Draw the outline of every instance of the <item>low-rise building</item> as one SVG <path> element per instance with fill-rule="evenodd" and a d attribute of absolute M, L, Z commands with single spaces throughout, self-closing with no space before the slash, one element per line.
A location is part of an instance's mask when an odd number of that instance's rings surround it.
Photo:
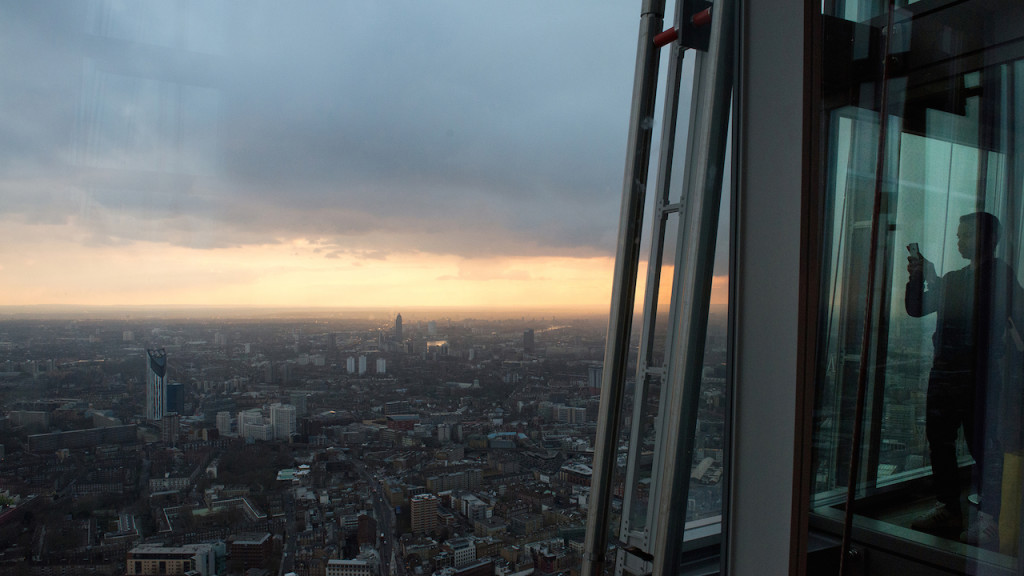
<path fill-rule="evenodd" d="M 473 523 L 474 529 L 474 535 L 482 538 L 491 537 L 497 537 L 507 533 L 507 523 L 501 518 L 497 516 L 493 516 L 477 520 Z"/>
<path fill-rule="evenodd" d="M 470 564 L 476 560 L 476 547 L 472 540 L 466 538 L 450 539 L 445 547 L 450 551 L 454 559 L 454 568 L 461 568 Z"/>
<path fill-rule="evenodd" d="M 373 565 L 366 560 L 352 559 L 345 560 L 333 559 L 329 559 L 326 568 L 326 576 L 376 576 Z"/>
<path fill-rule="evenodd" d="M 254 533 L 250 534 L 240 534 L 232 536 L 228 539 L 228 544 L 231 561 L 233 567 L 244 570 L 251 568 L 266 568 L 269 562 L 272 551 L 272 541 L 270 533 Z"/>
<path fill-rule="evenodd" d="M 169 547 L 147 544 L 135 547 L 128 551 L 126 561 L 126 576 L 173 575 L 182 575 L 188 572 L 195 572 L 203 576 L 214 576 L 216 572 L 216 556 L 214 547 L 210 544 L 193 544 L 176 547 Z"/>

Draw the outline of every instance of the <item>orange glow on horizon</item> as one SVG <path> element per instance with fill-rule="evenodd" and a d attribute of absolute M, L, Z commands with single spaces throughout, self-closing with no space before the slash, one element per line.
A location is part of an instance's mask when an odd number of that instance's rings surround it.
<path fill-rule="evenodd" d="M 72 305 L 95 306 L 123 305 L 324 307 L 431 306 L 482 307 L 559 307 L 608 309 L 613 264 L 611 258 L 511 257 L 477 259 L 412 252 L 393 253 L 383 258 L 344 255 L 327 258 L 312 241 L 297 239 L 276 244 L 213 249 L 196 249 L 152 243 L 117 245 L 90 245 L 51 233 L 39 226 L 7 226 L 5 231 L 6 245 L 32 245 L 31 253 L 7 254 L 0 266 L 6 305 Z"/>
<path fill-rule="evenodd" d="M 383 258 L 354 255 L 326 256 L 314 241 L 298 239 L 265 245 L 210 249 L 197 249 L 156 243 L 92 244 L 86 238 L 69 238 L 64 226 L 14 225 L 5 226 L 0 240 L 7 246 L 29 245 L 32 251 L 15 253 L 7 249 L 0 263 L 0 274 L 6 305 L 137 306 L 350 307 L 436 306 L 478 308 L 542 308 L 591 309 L 596 313 L 608 313 L 614 264 L 611 257 L 508 257 L 470 258 L 414 252 L 392 253 Z M 728 295 L 728 277 L 713 278 L 711 304 L 726 304 Z M 636 309 L 642 309 L 645 266 L 641 266 Z"/>

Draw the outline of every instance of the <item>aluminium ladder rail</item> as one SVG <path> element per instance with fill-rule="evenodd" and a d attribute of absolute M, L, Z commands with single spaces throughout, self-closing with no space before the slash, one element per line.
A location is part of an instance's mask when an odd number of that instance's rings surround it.
<path fill-rule="evenodd" d="M 701 376 L 728 131 L 733 68 L 733 2 L 718 0 L 711 19 L 707 51 L 696 54 L 681 198 L 675 205 L 667 199 L 678 101 L 678 73 L 682 46 L 674 45 L 672 56 L 658 180 L 659 197 L 656 206 L 641 345 L 635 390 L 637 402 L 644 401 L 649 376 L 662 375 L 662 392 L 657 428 L 656 459 L 652 475 L 648 520 L 641 535 L 634 534 L 624 513 L 622 531 L 630 536 L 622 551 L 652 562 L 653 574 L 674 574 L 680 563 Z M 631 329 L 650 148 L 658 56 L 655 42 L 664 14 L 664 1 L 646 0 L 641 23 L 613 291 L 605 358 L 591 495 L 583 563 L 583 574 L 602 574 L 608 559 L 608 530 Z M 677 210 L 680 215 L 664 364 L 660 370 L 649 366 L 665 227 L 664 215 Z M 639 437 L 632 435 L 627 480 L 635 483 Z M 678 16 L 693 8 L 693 0 L 680 0 L 676 11 L 677 29 L 686 29 Z"/>

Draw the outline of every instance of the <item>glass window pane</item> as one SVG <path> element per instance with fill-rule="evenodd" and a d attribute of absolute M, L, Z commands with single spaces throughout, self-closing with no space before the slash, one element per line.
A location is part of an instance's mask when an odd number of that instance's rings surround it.
<path fill-rule="evenodd" d="M 886 45 L 885 6 L 877 3 L 848 2 L 825 6 L 826 56 L 858 66 L 841 83 L 827 83 L 823 121 L 824 205 L 817 386 L 815 391 L 813 508 L 826 527 L 851 515 L 856 526 L 888 535 L 879 546 L 921 545 L 941 548 L 946 570 L 961 571 L 952 558 L 971 559 L 971 572 L 994 573 L 1016 566 L 1020 526 L 1021 398 L 1024 342 L 1017 331 L 1024 300 L 1021 282 L 1021 158 L 1018 127 L 1022 95 L 1018 73 L 1024 51 L 1017 31 L 1010 50 L 994 51 L 995 40 L 955 24 L 970 7 L 949 3 L 932 12 L 918 11 L 912 2 L 894 16 L 895 29 L 887 48 L 900 55 L 881 66 Z M 945 51 L 945 61 L 923 48 L 940 21 L 959 46 Z M 847 39 L 853 51 L 835 50 L 839 36 Z M 969 14 L 980 19 L 998 19 L 997 12 Z"/>

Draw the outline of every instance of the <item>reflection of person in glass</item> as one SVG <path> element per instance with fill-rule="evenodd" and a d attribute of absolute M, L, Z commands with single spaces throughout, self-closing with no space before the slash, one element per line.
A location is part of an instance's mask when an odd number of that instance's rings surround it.
<path fill-rule="evenodd" d="M 933 482 L 938 502 L 934 508 L 913 521 L 912 528 L 942 535 L 959 534 L 961 540 L 975 545 L 989 546 L 998 544 L 997 520 L 1000 504 L 1002 452 L 999 448 L 997 409 L 1000 391 L 1000 371 L 1007 328 L 1012 326 L 1010 318 L 1011 303 L 1019 289 L 1013 269 L 995 256 L 1000 224 L 993 214 L 979 212 L 961 216 L 957 232 L 958 250 L 971 263 L 963 268 L 938 277 L 933 263 L 921 256 L 915 243 L 909 246 L 908 271 L 905 304 L 908 314 L 917 318 L 936 312 L 936 328 L 933 336 L 934 356 L 926 395 L 926 430 L 933 472 Z M 971 516 L 968 529 L 963 531 L 958 463 L 955 444 L 961 424 L 971 454 L 976 464 L 973 470 L 972 488 L 980 497 L 980 513 Z"/>

